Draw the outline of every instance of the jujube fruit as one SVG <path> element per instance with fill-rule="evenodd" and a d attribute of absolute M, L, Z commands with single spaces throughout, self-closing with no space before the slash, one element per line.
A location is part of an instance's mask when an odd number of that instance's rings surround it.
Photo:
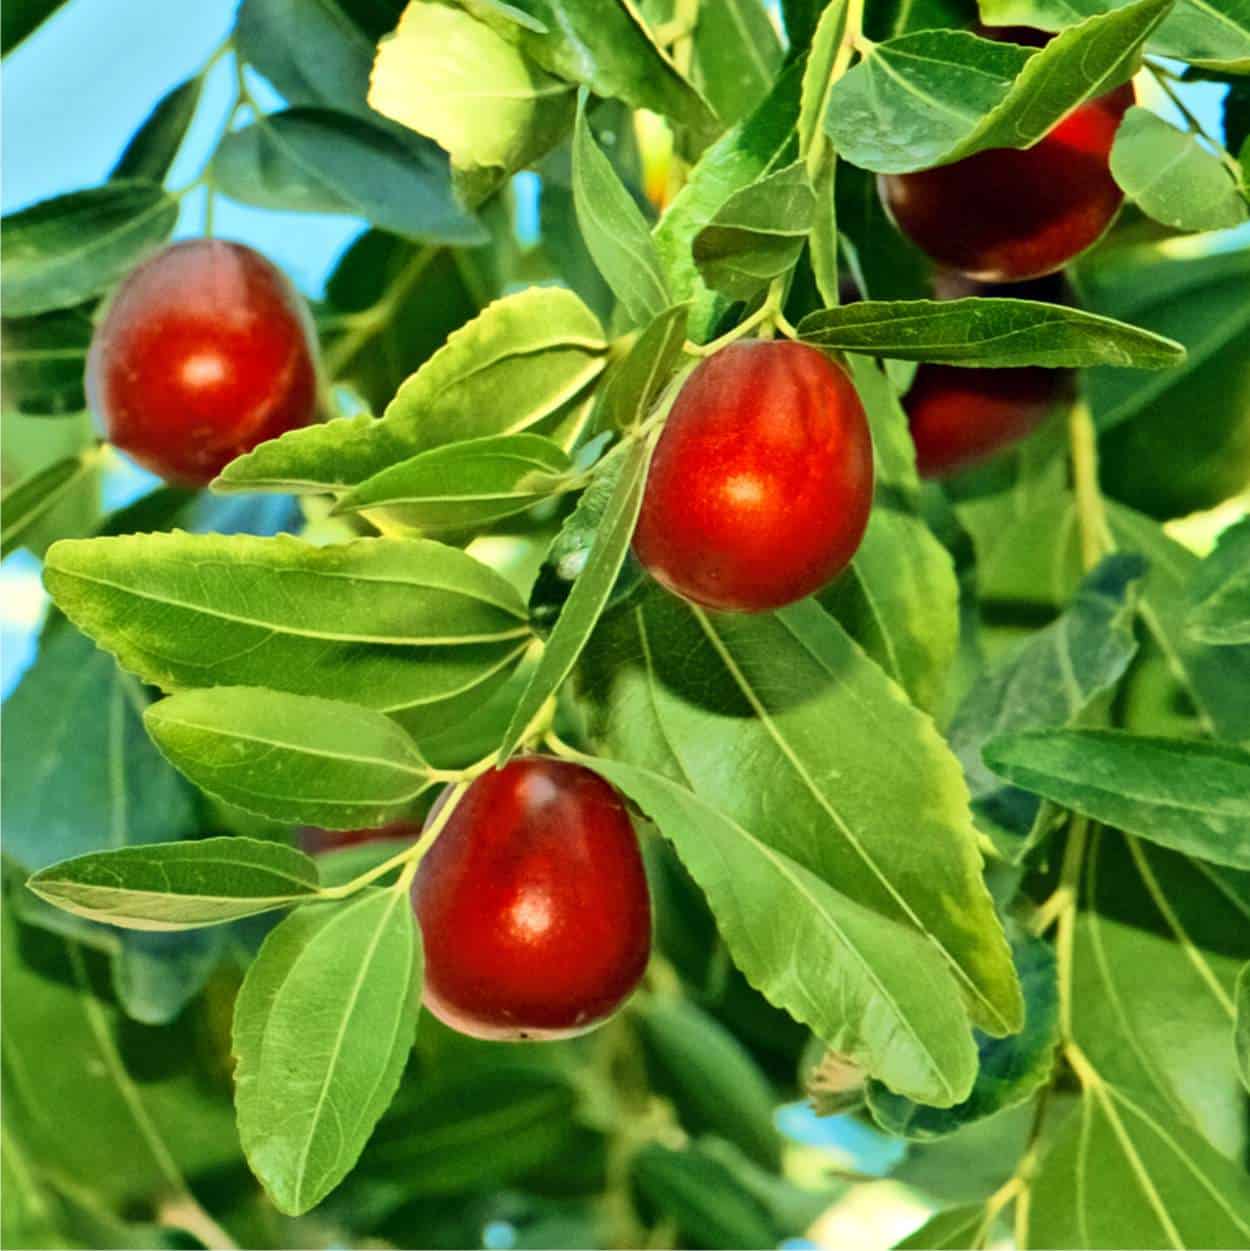
<path fill-rule="evenodd" d="M 298 837 L 299 848 L 308 854 L 315 855 L 360 846 L 371 842 L 407 839 L 415 840 L 420 832 L 420 826 L 415 822 L 397 821 L 379 827 L 346 831 L 330 830 L 317 827 L 306 827 L 300 830 Z"/>
<path fill-rule="evenodd" d="M 173 483 L 194 486 L 210 481 L 228 462 L 266 440 L 312 421 L 316 410 L 317 382 L 309 319 L 300 298 L 281 273 L 260 254 L 240 244 L 202 239 L 175 243 L 138 266 L 118 288 L 93 336 L 87 364 L 87 398 L 112 443 L 145 467 Z"/>
<path fill-rule="evenodd" d="M 633 543 L 639 561 L 664 587 L 697 604 L 724 611 L 759 612 L 775 609 L 819 590 L 844 569 L 854 555 L 867 525 L 873 493 L 873 452 L 865 412 L 848 374 L 815 348 L 787 341 L 754 341 L 731 344 L 701 363 L 686 381 L 673 406 L 654 453 Z"/>
<path fill-rule="evenodd" d="M 1123 194 L 1109 171 L 1109 158 L 1118 125 L 1136 97 L 1131 82 L 1075 108 L 1033 147 L 1026 149 L 991 149 L 934 169 L 879 177 L 882 200 L 898 228 L 934 260 L 985 282 L 1008 282 L 1043 275 L 1059 269 L 1098 240 L 1110 224 L 1122 203 Z M 981 28 L 980 34 L 1009 42 L 1045 43 L 1049 35 L 1013 28 Z"/>
<path fill-rule="evenodd" d="M 651 946 L 651 908 L 638 841 L 622 800 L 612 786 L 584 766 L 540 756 L 523 756 L 471 783 L 421 864 L 413 885 L 413 905 L 423 933 L 425 952 L 425 1004 L 436 1017 L 460 1033 L 493 1040 L 558 1039 L 586 1032 L 610 1016 L 636 987 L 645 970 Z"/>

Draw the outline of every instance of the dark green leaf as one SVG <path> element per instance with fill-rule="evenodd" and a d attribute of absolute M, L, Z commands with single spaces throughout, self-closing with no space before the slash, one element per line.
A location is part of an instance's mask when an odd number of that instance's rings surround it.
<path fill-rule="evenodd" d="M 0 555 L 6 556 L 23 542 L 23 535 L 48 512 L 75 490 L 92 480 L 100 460 L 99 450 L 93 447 L 76 456 L 63 459 L 19 482 L 4 492 L 0 504 L 3 514 L 3 530 L 0 539 Z"/>
<path fill-rule="evenodd" d="M 219 490 L 270 490 L 325 491 L 352 486 L 424 450 L 469 439 L 526 432 L 550 434 L 568 452 L 569 442 L 556 427 L 564 407 L 581 394 L 605 367 L 603 331 L 594 316 L 573 293 L 562 289 L 533 287 L 495 302 L 459 330 L 399 389 L 380 420 L 363 415 L 289 432 L 231 463 L 213 485 Z"/>
<path fill-rule="evenodd" d="M 1250 870 L 1250 752 L 1219 743 L 1149 737 L 1115 731 L 1051 729 L 993 739 L 984 748 L 985 763 L 1007 781 L 1102 823 L 1202 859 Z"/>
<path fill-rule="evenodd" d="M 783 72 L 768 96 L 757 109 L 708 148 L 654 230 L 654 239 L 669 289 L 677 300 L 694 300 L 688 331 L 698 342 L 710 337 L 721 304 L 703 284 L 692 255 L 692 241 L 733 193 L 791 162 L 798 156 L 795 128 L 799 112 L 803 65 L 792 65 Z"/>
<path fill-rule="evenodd" d="M 573 143 L 573 192 L 579 226 L 598 268 L 634 323 L 644 324 L 659 316 L 673 303 L 645 219 L 590 132 L 582 105 L 578 112 Z"/>
<path fill-rule="evenodd" d="M 706 283 L 735 300 L 749 300 L 774 279 L 788 272 L 795 265 L 814 220 L 816 205 L 804 162 L 797 162 L 764 177 L 731 195 L 693 240 L 693 256 Z"/>
<path fill-rule="evenodd" d="M 211 925 L 289 905 L 316 894 L 319 888 L 316 864 L 301 852 L 280 843 L 244 838 L 221 837 L 172 843 L 161 843 L 93 853 L 49 866 L 32 875 L 27 885 L 40 897 L 72 913 L 98 921 L 142 930 L 173 930 Z"/>
<path fill-rule="evenodd" d="M 280 1210 L 295 1215 L 315 1206 L 354 1166 L 372 1130 L 395 1093 L 414 1037 L 421 990 L 422 960 L 418 931 L 406 891 L 371 890 L 345 904 L 315 905 L 297 910 L 270 934 L 245 979 L 235 1010 L 236 1098 L 241 1142 L 251 1165 Z"/>
<path fill-rule="evenodd" d="M 692 146 L 697 148 L 718 132 L 717 120 L 706 102 L 658 48 L 633 4 L 615 0 L 512 0 L 508 7 L 532 20 L 522 26 L 513 14 L 501 14 L 496 0 L 463 0 L 463 7 L 513 41 L 533 60 L 560 78 L 587 86 L 596 96 L 619 99 L 635 108 L 645 108 L 668 118 L 692 136 Z"/>
<path fill-rule="evenodd" d="M 926 1107 L 890 1092 L 876 1081 L 867 1085 L 868 1104 L 876 1120 L 888 1133 L 919 1140 L 940 1137 L 1027 1100 L 1051 1078 L 1059 1036 L 1059 993 L 1054 952 L 1048 944 L 1021 932 L 1013 938 L 1013 955 L 1025 998 L 1025 1020 L 1022 1032 L 1001 1039 L 978 1035 L 979 1068 L 969 1098 L 949 1109 Z"/>
<path fill-rule="evenodd" d="M 1003 298 L 972 298 L 943 301 L 866 301 L 810 314 L 799 327 L 802 339 L 822 347 L 901 359 L 982 367 L 1044 366 L 1058 368 L 1104 364 L 1143 369 L 1166 369 L 1184 360 L 1184 348 L 1176 342 L 1122 322 L 1054 304 Z"/>
<path fill-rule="evenodd" d="M 159 757 L 140 721 L 148 696 L 134 679 L 120 672 L 114 660 L 62 620 L 44 635 L 37 659 L 3 707 L 8 726 L 21 728 L 1 738 L 5 852 L 30 872 L 63 859 L 112 847 L 168 841 L 196 831 L 195 792 Z"/>
<path fill-rule="evenodd" d="M 876 177 L 843 162 L 837 172 L 835 192 L 836 218 L 846 264 L 861 294 L 875 300 L 909 300 L 927 297 L 931 292 L 931 267 L 926 257 L 888 219 L 878 193 Z"/>
<path fill-rule="evenodd" d="M 1120 187 L 1152 219 L 1179 230 L 1204 231 L 1236 226 L 1250 215 L 1245 200 L 1224 165 L 1191 134 L 1180 130 L 1145 108 L 1130 107 L 1116 135 L 1110 159 L 1110 169 Z"/>
<path fill-rule="evenodd" d="M 623 430 L 635 429 L 649 416 L 663 387 L 668 383 L 681 360 L 689 312 L 689 305 L 677 305 L 656 317 L 641 333 L 622 362 L 610 372 L 604 384 L 600 404 L 604 424 Z"/>
<path fill-rule="evenodd" d="M 1236 3 L 1211 3 L 1207 0 L 1179 0 L 1152 37 L 1149 46 L 1152 51 L 1188 62 L 1234 73 L 1250 73 L 1250 16 Z M 1125 4 L 1127 0 L 979 0 L 982 19 L 991 24 L 1021 24 L 1049 30 L 1059 30 L 1088 17 Z"/>
<path fill-rule="evenodd" d="M 642 1147 L 632 1159 L 631 1176 L 641 1196 L 665 1218 L 673 1222 L 693 1247 L 726 1249 L 772 1247 L 779 1239 L 764 1205 L 740 1186 L 725 1166 L 695 1149 L 677 1151 L 652 1142 Z"/>
<path fill-rule="evenodd" d="M 1191 597 L 1194 605 L 1189 615 L 1189 633 L 1199 642 L 1218 645 L 1250 644 L 1250 520 L 1244 520 L 1223 533 L 1215 550 L 1200 566 L 1192 584 Z"/>
<path fill-rule="evenodd" d="M 1246 964 L 1241 971 L 1236 984 L 1236 1013 L 1234 1043 L 1238 1066 L 1243 1084 L 1250 1092 L 1250 964 Z"/>
<path fill-rule="evenodd" d="M 380 42 L 369 91 L 369 104 L 380 113 L 434 140 L 451 155 L 457 186 L 466 202 L 474 206 L 500 187 L 509 175 L 532 164 L 562 139 L 573 118 L 574 97 L 571 85 L 544 72 L 512 41 L 461 9 L 440 2 L 408 5 L 396 31 Z"/>
<path fill-rule="evenodd" d="M 1039 51 L 978 37 L 967 31 L 931 30 L 902 35 L 868 48 L 862 61 L 832 88 L 825 125 L 838 153 L 862 169 L 886 173 L 906 173 L 952 162 L 991 148 L 1029 148 L 1076 106 L 1106 92 L 1132 76 L 1140 62 L 1141 46 L 1172 7 L 1173 0 L 1141 0 L 1093 18 L 1055 38 Z"/>
<path fill-rule="evenodd" d="M 195 115 L 203 83 L 201 75 L 173 87 L 158 103 L 130 140 L 110 175 L 110 180 L 143 179 L 160 184 L 167 176 Z"/>
<path fill-rule="evenodd" d="M 674 1102 L 684 1127 L 693 1132 L 712 1132 L 739 1146 L 752 1160 L 775 1171 L 780 1161 L 781 1140 L 773 1120 L 776 1097 L 768 1081 L 744 1046 L 731 1032 L 687 998 L 650 996 L 631 1006 L 642 1037 L 654 1083 Z"/>
<path fill-rule="evenodd" d="M 764 0 L 722 0 L 718 3 L 700 5 L 693 35 L 691 74 L 694 83 L 724 124 L 733 123 L 752 110 L 768 92 L 781 65 L 782 49 Z"/>
<path fill-rule="evenodd" d="M 1123 676 L 1137 649 L 1132 627 L 1136 583 L 1141 579 L 1145 563 L 1137 556 L 1117 555 L 1106 558 L 1086 579 L 1066 612 L 1054 623 L 1031 636 L 992 666 L 971 689 L 952 719 L 949 738 L 964 767 L 975 805 L 999 825 L 1020 835 L 1026 834 L 1036 815 L 1037 801 L 1006 785 L 989 770 L 982 758 L 982 749 L 989 739 L 1013 731 L 1051 729 L 1074 723 L 1094 698 L 1112 687 Z"/>
<path fill-rule="evenodd" d="M 0 326 L 2 381 L 6 408 L 36 416 L 57 416 L 78 413 L 85 409 L 84 378 L 87 353 L 93 330 L 92 315 L 94 306 L 89 303 L 80 307 L 55 311 L 29 318 L 6 318 Z"/>
<path fill-rule="evenodd" d="M 118 931 L 118 948 L 113 959 L 113 985 L 118 1001 L 129 1018 L 150 1026 L 168 1025 L 173 1022 L 204 989 L 220 962 L 227 935 L 225 929 L 199 929 L 171 932 L 132 930 Z"/>
<path fill-rule="evenodd" d="M 73 621 L 118 656 L 124 667 L 166 690 L 209 685 L 270 686 L 295 693 L 340 698 L 397 714 L 408 723 L 445 724 L 452 713 L 467 711 L 516 664 L 532 637 L 516 590 L 499 575 L 461 551 L 428 540 L 366 539 L 322 548 L 287 537 L 191 535 L 172 533 L 63 542 L 48 553 L 44 582 Z"/>
<path fill-rule="evenodd" d="M 530 433 L 489 437 L 436 447 L 378 473 L 341 497 L 335 512 L 375 512 L 386 519 L 430 533 L 466 530 L 481 527 L 519 512 L 560 491 L 572 465 L 567 455 L 548 439 Z"/>
<path fill-rule="evenodd" d="M 0 47 L 6 56 L 64 4 L 66 0 L 10 0 L 4 5 L 0 21 Z"/>
<path fill-rule="evenodd" d="M 445 155 L 431 141 L 415 138 L 405 143 L 390 132 L 350 114 L 319 108 L 298 107 L 260 118 L 227 136 L 218 148 L 212 166 L 214 182 L 222 192 L 242 202 L 263 208 L 344 214 L 364 218 L 377 227 L 416 241 L 457 245 L 481 244 L 487 240 L 485 229 L 458 204 L 452 194 Z"/>
<path fill-rule="evenodd" d="M 4 268 L 2 295 L 6 316 L 27 316 L 77 305 L 105 291 L 169 236 L 178 217 L 178 201 L 155 183 L 131 180 L 52 198 L 6 217 L 3 224 Z"/>
<path fill-rule="evenodd" d="M 1191 695 L 1202 723 L 1214 736 L 1238 743 L 1250 740 L 1250 644 L 1211 647 L 1194 640 L 1188 632 L 1188 590 L 1201 565 L 1193 553 L 1167 536 L 1157 524 L 1129 510 L 1113 506 L 1110 512 L 1111 526 L 1117 541 L 1127 550 L 1139 553 L 1150 563 L 1141 588 L 1140 616 L 1167 658 L 1172 670 Z"/>
<path fill-rule="evenodd" d="M 290 105 L 330 108 L 355 113 L 368 120 L 371 115 L 366 99 L 373 58 L 373 42 L 347 14 L 338 0 L 244 0 L 236 15 L 234 41 L 239 57 L 266 77 Z"/>
<path fill-rule="evenodd" d="M 222 686 L 177 694 L 151 705 L 144 714 L 145 725 L 164 756 L 202 790 L 242 809 L 279 821 L 337 829 L 373 828 L 405 814 L 414 799 L 432 783 L 428 767 L 408 734 L 383 714 L 346 703 L 255 688 Z"/>
<path fill-rule="evenodd" d="M 629 548 L 641 506 L 654 440 L 637 439 L 626 449 L 621 470 L 582 569 L 544 647 L 542 656 L 516 708 L 499 750 L 499 762 L 504 764 L 517 749 L 532 719 L 572 672 L 609 600 Z"/>

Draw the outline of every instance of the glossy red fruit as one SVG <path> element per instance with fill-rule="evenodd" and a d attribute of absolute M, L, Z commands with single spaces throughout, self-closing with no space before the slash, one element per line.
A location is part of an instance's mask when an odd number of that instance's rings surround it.
<path fill-rule="evenodd" d="M 498 1041 L 558 1039 L 586 1032 L 611 1015 L 636 987 L 646 968 L 651 942 L 651 915 L 648 889 L 637 839 L 620 796 L 605 780 L 579 764 L 527 755 L 473 781 L 420 866 L 413 888 L 413 905 L 423 933 L 425 952 L 425 1004 L 443 1023 L 464 1034 Z"/>
<path fill-rule="evenodd" d="M 731 344 L 699 365 L 681 389 L 655 451 L 633 543 L 638 560 L 664 587 L 689 600 L 720 611 L 760 612 L 775 609 L 818 591 L 846 567 L 857 549 L 868 521 L 873 491 L 873 460 L 870 434 L 862 404 L 847 374 L 815 348 L 791 342 L 754 341 Z"/>
<path fill-rule="evenodd" d="M 1067 371 L 1041 368 L 965 368 L 922 363 L 903 402 L 915 444 L 918 470 L 923 477 L 940 476 L 968 467 L 996 453 L 1035 430 L 1070 388 Z"/>
<path fill-rule="evenodd" d="M 878 180 L 882 199 L 898 227 L 935 261 L 986 282 L 1011 282 L 1056 271 L 1096 241 L 1110 225 L 1124 198 L 1107 164 L 1117 128 L 1136 97 L 1131 82 L 1076 108 L 1030 150 L 993 149 L 935 169 L 900 175 L 884 175 Z M 982 29 L 981 34 L 1010 42 L 1044 43 L 1050 36 L 1015 27 Z"/>
<path fill-rule="evenodd" d="M 314 419 L 317 390 L 310 321 L 301 299 L 280 272 L 257 252 L 240 244 L 202 239 L 173 244 L 137 267 L 119 287 L 94 335 L 86 368 L 89 405 L 103 423 L 109 440 L 145 467 L 174 483 L 197 486 L 211 480 L 229 461 L 264 441 Z"/>

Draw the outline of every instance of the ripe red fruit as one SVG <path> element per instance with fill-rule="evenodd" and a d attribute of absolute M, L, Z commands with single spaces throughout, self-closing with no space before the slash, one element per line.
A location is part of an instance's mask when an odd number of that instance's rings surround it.
<path fill-rule="evenodd" d="M 1055 406 L 1070 385 L 1066 371 L 1041 368 L 965 368 L 922 363 L 903 402 L 909 420 L 920 476 L 931 477 L 953 472 L 983 460 L 1033 431 Z"/>
<path fill-rule="evenodd" d="M 413 887 L 413 905 L 423 933 L 425 950 L 425 1004 L 436 1017 L 457 1031 L 479 1038 L 514 1041 L 565 1038 L 588 1031 L 612 1014 L 636 987 L 646 967 L 651 945 L 651 915 L 648 889 L 637 839 L 620 797 L 606 781 L 581 765 L 529 755 L 474 780 L 420 866 Z"/>
<path fill-rule="evenodd" d="M 1054 272 L 1095 242 L 1111 223 L 1124 197 L 1109 171 L 1109 156 L 1119 122 L 1136 97 L 1130 82 L 1075 109 L 1034 146 L 1026 150 L 993 149 L 941 167 L 913 173 L 883 176 L 878 180 L 882 199 L 898 228 L 934 260 L 985 282 L 1010 282 Z M 983 28 L 977 33 L 1008 42 L 1041 44 L 1051 36 L 1023 28 Z"/>
<path fill-rule="evenodd" d="M 844 569 L 856 551 L 868 521 L 873 491 L 872 443 L 862 404 L 847 374 L 815 348 L 791 342 L 754 341 L 731 344 L 699 365 L 682 388 L 655 450 L 633 544 L 639 561 L 662 585 L 690 601 L 724 611 L 757 612 L 778 608 L 817 591 Z"/>
<path fill-rule="evenodd" d="M 109 440 L 139 463 L 172 482 L 197 486 L 211 480 L 229 461 L 264 441 L 313 420 L 317 388 L 309 319 L 301 299 L 280 272 L 258 253 L 240 244 L 202 239 L 173 244 L 137 267 L 118 288 L 93 336 L 86 370 L 89 405 L 104 424 Z"/>

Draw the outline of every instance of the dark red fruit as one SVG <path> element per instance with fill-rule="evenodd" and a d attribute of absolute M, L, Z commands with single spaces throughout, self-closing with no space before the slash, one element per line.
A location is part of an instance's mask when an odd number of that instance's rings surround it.
<path fill-rule="evenodd" d="M 300 830 L 298 840 L 300 849 L 311 855 L 353 847 L 375 841 L 408 839 L 413 841 L 419 835 L 421 827 L 416 823 L 399 821 L 375 828 L 346 831 L 340 831 L 309 827 Z"/>
<path fill-rule="evenodd" d="M 455 1030 L 479 1038 L 514 1041 L 564 1038 L 588 1031 L 612 1014 L 636 987 L 645 970 L 652 940 L 649 894 L 638 843 L 621 798 L 607 782 L 581 765 L 530 755 L 480 777 L 471 784 L 422 863 L 413 885 L 413 905 L 423 933 L 425 950 L 425 1004 L 436 1017 Z"/>
<path fill-rule="evenodd" d="M 904 400 L 921 476 L 930 477 L 947 474 L 979 462 L 1033 431 L 1057 404 L 1071 384 L 1066 371 L 1041 368 L 966 368 L 922 363 Z"/>
<path fill-rule="evenodd" d="M 882 176 L 878 181 L 883 201 L 899 229 L 936 261 L 985 282 L 1010 282 L 1054 272 L 1094 243 L 1110 224 L 1124 199 L 1108 168 L 1109 155 L 1119 123 L 1136 98 L 1130 82 L 1113 91 L 1076 108 L 1030 150 L 993 149 L 938 168 L 907 174 Z M 1002 41 L 1041 45 L 1052 36 L 1022 27 L 980 28 L 979 34 Z"/>
<path fill-rule="evenodd" d="M 203 239 L 174 244 L 137 267 L 120 286 L 95 332 L 88 359 L 87 384 L 90 407 L 103 422 L 110 441 L 142 465 L 175 484 L 200 485 L 212 479 L 230 460 L 268 439 L 313 420 L 317 388 L 309 319 L 300 298 L 281 273 L 256 251 L 239 244 Z"/>
<path fill-rule="evenodd" d="M 753 341 L 732 344 L 699 365 L 683 386 L 655 450 L 633 545 L 639 561 L 663 586 L 690 601 L 724 611 L 757 612 L 775 609 L 818 591 L 846 567 L 861 541 L 874 493 L 872 444 L 862 404 L 847 374 L 815 348 L 790 342 Z"/>

